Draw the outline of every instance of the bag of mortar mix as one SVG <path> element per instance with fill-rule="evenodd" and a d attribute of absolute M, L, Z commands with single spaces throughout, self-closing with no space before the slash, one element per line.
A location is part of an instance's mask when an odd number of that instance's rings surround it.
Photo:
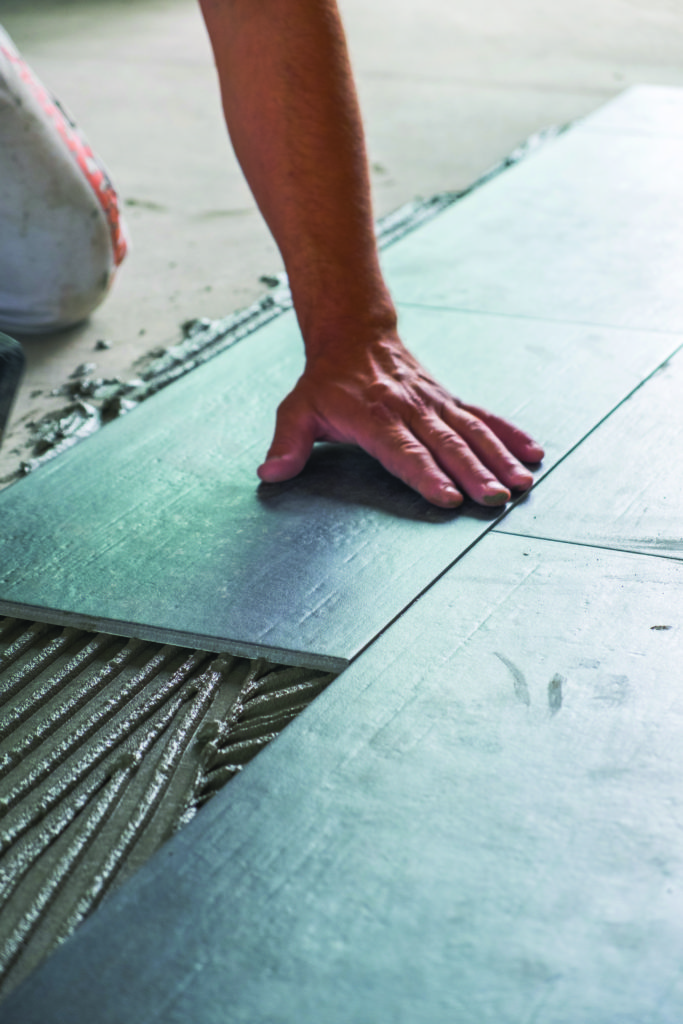
<path fill-rule="evenodd" d="M 0 330 L 37 333 L 59 329 L 83 320 L 101 302 L 110 287 L 116 268 L 126 255 L 127 241 L 116 191 L 107 172 L 71 118 L 37 78 L 17 50 L 9 36 L 0 25 Z"/>

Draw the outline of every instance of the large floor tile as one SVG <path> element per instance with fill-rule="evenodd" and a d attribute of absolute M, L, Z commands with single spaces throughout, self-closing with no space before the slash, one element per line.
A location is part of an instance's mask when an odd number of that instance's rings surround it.
<path fill-rule="evenodd" d="M 525 1024 L 535 1016 L 545 1024 L 679 1021 L 683 1012 L 681 911 L 683 907 L 683 800 L 681 796 L 683 693 L 675 684 L 683 651 L 682 566 L 668 560 L 490 534 L 347 670 L 323 695 L 119 893 L 115 894 L 65 947 L 0 1009 L 2 1024 L 62 1021 L 105 1024 L 218 1024 L 253 1021 L 466 1024 Z"/>
<path fill-rule="evenodd" d="M 383 259 L 390 285 L 400 302 L 650 330 L 683 330 L 683 296 L 679 284 L 683 268 L 683 139 L 624 135 L 574 128 L 465 198 L 418 233 L 412 244 L 390 248 Z"/>
<path fill-rule="evenodd" d="M 683 531 L 681 527 L 681 508 L 683 504 L 683 478 L 680 471 L 681 455 L 683 451 L 683 352 L 679 352 L 626 401 L 547 477 L 525 502 L 513 510 L 501 527 L 505 531 L 663 556 L 683 560 Z"/>
<path fill-rule="evenodd" d="M 660 85 L 639 85 L 632 87 L 613 100 L 590 115 L 581 122 L 585 129 L 623 134 L 683 138 L 683 89 Z"/>
<path fill-rule="evenodd" d="M 342 667 L 489 528 L 498 513 L 468 506 L 459 512 L 441 512 L 425 502 L 360 451 L 345 447 L 321 446 L 300 478 L 279 486 L 259 486 L 254 472 L 269 443 L 276 404 L 295 380 L 301 365 L 301 345 L 292 313 L 272 323 L 0 495 L 0 610 L 9 614 L 244 655 L 335 669 Z M 545 470 L 563 456 L 647 374 L 669 355 L 677 340 L 668 335 L 613 331 L 500 317 L 411 309 L 403 310 L 402 329 L 411 346 L 454 392 L 515 419 L 549 445 Z"/>

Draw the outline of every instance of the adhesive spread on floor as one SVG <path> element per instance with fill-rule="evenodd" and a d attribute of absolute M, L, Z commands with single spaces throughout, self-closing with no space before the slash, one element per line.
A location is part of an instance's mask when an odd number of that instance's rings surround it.
<path fill-rule="evenodd" d="M 65 939 L 111 888 L 125 880 L 320 692 L 334 676 L 317 671 L 245 659 L 6 618 L 0 624 L 0 996 L 16 986 L 56 945 Z"/>

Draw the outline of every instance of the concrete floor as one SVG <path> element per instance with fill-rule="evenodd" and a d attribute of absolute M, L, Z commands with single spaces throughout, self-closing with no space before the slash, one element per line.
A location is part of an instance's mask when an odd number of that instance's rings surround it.
<path fill-rule="evenodd" d="M 110 170 L 122 196 L 134 247 L 109 298 L 87 323 L 56 335 L 25 340 L 28 369 L 0 460 L 0 477 L 18 463 L 27 423 L 64 401 L 46 394 L 83 361 L 97 363 L 97 376 L 135 377 L 134 361 L 152 348 L 179 340 L 181 322 L 197 316 L 218 317 L 249 303 L 265 290 L 259 275 L 281 269 L 280 257 L 257 211 L 226 138 L 209 46 L 196 0 L 34 0 L 3 0 L 1 20 L 40 76 L 71 111 Z M 581 117 L 629 85 L 642 82 L 683 86 L 683 7 L 675 0 L 577 0 L 557 6 L 536 0 L 390 0 L 341 0 L 366 121 L 376 210 L 381 215 L 420 195 L 464 187 L 537 129 Z M 109 351 L 93 351 L 100 337 L 112 341 Z"/>

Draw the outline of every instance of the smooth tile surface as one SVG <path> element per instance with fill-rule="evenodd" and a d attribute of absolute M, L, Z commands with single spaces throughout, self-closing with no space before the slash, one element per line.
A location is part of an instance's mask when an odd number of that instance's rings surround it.
<path fill-rule="evenodd" d="M 513 510 L 502 526 L 505 531 L 663 556 L 683 560 L 683 532 L 681 514 L 683 503 L 683 479 L 680 469 L 683 446 L 683 352 L 679 352 L 618 409 L 553 473 L 543 483 L 542 492 L 532 493 L 524 504 Z"/>
<path fill-rule="evenodd" d="M 0 610 L 10 614 L 250 656 L 260 653 L 279 661 L 338 669 L 354 656 L 493 523 L 497 513 L 470 506 L 458 514 L 435 510 L 360 451 L 322 446 L 301 478 L 284 485 L 257 488 L 255 469 L 269 443 L 275 407 L 300 371 L 300 342 L 291 313 L 264 328 L 0 495 Z M 517 421 L 548 444 L 547 470 L 669 354 L 679 339 L 663 334 L 612 331 L 507 318 L 413 309 L 403 311 L 403 330 L 416 354 L 455 392 Z"/>
<path fill-rule="evenodd" d="M 651 330 L 683 331 L 683 293 L 679 285 L 683 270 L 683 139 L 620 135 L 574 128 L 468 196 L 416 234 L 412 244 L 389 249 L 383 258 L 390 285 L 399 302 Z"/>
<path fill-rule="evenodd" d="M 565 1023 L 678 1022 L 683 1014 L 682 837 L 683 693 L 676 683 L 683 651 L 683 566 L 668 560 L 490 535 L 441 580 L 147 866 L 0 1010 L 2 1024 L 62 1021 L 105 1024 L 276 1022 L 395 1022 L 435 1024 Z"/>
<path fill-rule="evenodd" d="M 586 129 L 624 134 L 683 138 L 683 89 L 656 85 L 638 85 L 631 88 L 581 121 L 581 125 Z"/>

